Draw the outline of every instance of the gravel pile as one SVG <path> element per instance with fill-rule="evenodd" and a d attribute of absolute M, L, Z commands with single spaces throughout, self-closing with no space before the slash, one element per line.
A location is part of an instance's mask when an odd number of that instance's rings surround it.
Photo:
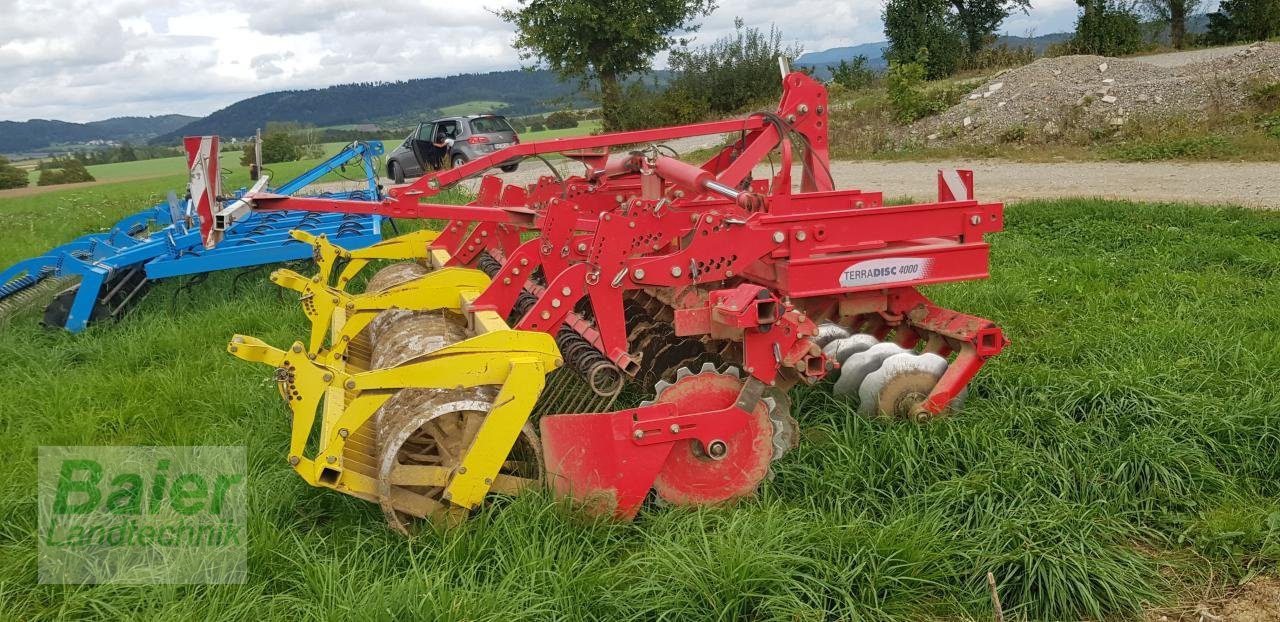
<path fill-rule="evenodd" d="M 1072 128 L 1108 128 L 1123 125 L 1136 117 L 1155 119 L 1178 117 L 1204 118 L 1212 114 L 1228 114 L 1246 107 L 1253 86 L 1280 81 L 1280 43 L 1258 43 L 1225 57 L 1170 68 L 1160 67 L 1137 60 L 1084 55 L 1043 58 L 1022 67 L 1000 72 L 966 96 L 965 100 L 941 114 L 915 123 L 909 132 L 917 139 L 933 144 L 950 141 L 995 142 L 1019 133 L 1052 137 Z"/>

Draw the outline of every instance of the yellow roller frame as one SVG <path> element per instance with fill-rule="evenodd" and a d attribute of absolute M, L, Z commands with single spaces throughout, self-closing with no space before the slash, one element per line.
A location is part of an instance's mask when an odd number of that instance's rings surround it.
<path fill-rule="evenodd" d="M 315 236 L 302 230 L 291 230 L 292 237 L 313 246 L 313 256 L 319 270 L 315 278 L 317 282 L 343 291 L 350 282 L 371 260 L 423 260 L 430 257 L 429 245 L 441 234 L 437 231 L 424 229 L 402 235 L 356 250 L 348 250 L 330 242 L 326 235 Z M 331 280 L 339 259 L 348 261 L 335 281 Z"/>
<path fill-rule="evenodd" d="M 402 283 L 381 292 L 351 294 L 337 288 L 326 286 L 318 276 L 310 279 L 290 270 L 282 269 L 274 271 L 269 278 L 278 285 L 299 292 L 304 303 L 304 311 L 311 325 L 306 351 L 320 358 L 335 361 L 341 360 L 351 340 L 382 311 L 392 308 L 421 311 L 458 307 L 459 292 L 482 291 L 490 284 L 490 278 L 481 271 L 464 268 L 445 268 Z M 325 335 L 331 332 L 330 347 L 325 350 Z M 340 322 L 334 322 L 335 315 L 340 310 L 344 316 Z"/>
<path fill-rule="evenodd" d="M 502 386 L 492 408 L 456 470 L 449 474 L 443 497 L 458 507 L 475 508 L 492 487 L 545 384 L 545 374 L 564 364 L 553 338 L 545 333 L 512 330 L 491 310 L 469 314 L 477 335 L 394 368 L 348 373 L 338 367 L 313 360 L 298 341 L 286 352 L 249 336 L 235 335 L 227 350 L 240 359 L 271 365 L 292 378 L 284 393 L 293 415 L 288 463 L 311 485 L 332 488 L 371 500 L 377 497 L 376 481 L 343 468 L 343 450 L 347 436 L 362 427 L 397 390 L 407 388 L 449 389 L 485 385 Z M 341 399 L 341 408 L 327 402 L 315 457 L 303 455 L 323 397 L 332 402 Z M 453 292 L 453 308 L 460 309 L 474 297 L 475 292 Z M 443 294 L 438 308 L 450 308 Z"/>

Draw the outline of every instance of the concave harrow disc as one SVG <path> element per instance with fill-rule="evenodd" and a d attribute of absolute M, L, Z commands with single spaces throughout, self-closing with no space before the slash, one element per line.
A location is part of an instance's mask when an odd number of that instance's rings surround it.
<path fill-rule="evenodd" d="M 867 416 L 884 416 L 908 419 L 919 418 L 918 406 L 923 403 L 947 369 L 948 361 L 938 354 L 910 350 L 894 343 L 881 341 L 871 334 L 853 333 L 837 325 L 825 324 L 820 327 L 818 342 L 823 344 L 824 355 L 840 364 L 839 374 L 832 387 L 833 394 L 858 398 L 860 413 Z M 960 409 L 968 389 L 959 394 L 948 406 L 949 411 Z"/>

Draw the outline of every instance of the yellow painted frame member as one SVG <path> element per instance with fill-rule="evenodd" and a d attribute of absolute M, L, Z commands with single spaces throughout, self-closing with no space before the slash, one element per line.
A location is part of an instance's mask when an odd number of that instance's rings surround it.
<path fill-rule="evenodd" d="M 323 353 L 327 359 L 335 361 L 341 360 L 350 341 L 382 311 L 393 308 L 415 311 L 456 308 L 458 291 L 481 291 L 490 285 L 490 278 L 481 271 L 467 268 L 444 268 L 424 275 L 380 292 L 353 294 L 326 285 L 318 276 L 309 279 L 293 271 L 285 269 L 275 270 L 270 279 L 279 286 L 302 293 L 304 312 L 311 325 L 306 351 L 318 357 Z M 345 317 L 340 323 L 333 322 L 335 315 L 340 309 Z M 330 347 L 325 351 L 325 337 L 331 330 Z"/>
<path fill-rule="evenodd" d="M 394 237 L 357 250 L 349 250 L 336 245 L 329 241 L 326 235 L 315 236 L 302 230 L 294 230 L 290 232 L 292 238 L 313 245 L 313 257 L 319 270 L 315 281 L 342 291 L 350 282 L 371 260 L 410 260 L 427 259 L 429 255 L 429 246 L 440 235 L 438 231 L 423 229 Z M 348 261 L 335 282 L 331 279 L 339 258 Z"/>
<path fill-rule="evenodd" d="M 553 336 L 538 332 L 513 330 L 492 310 L 467 313 L 476 335 L 394 368 L 348 373 L 338 366 L 313 359 L 298 341 L 286 352 L 250 336 L 234 335 L 227 350 L 243 360 L 271 365 L 286 379 L 282 392 L 293 414 L 288 462 L 309 484 L 334 489 L 368 499 L 377 499 L 377 481 L 343 467 L 343 451 L 348 435 L 364 426 L 396 390 L 407 388 L 448 388 L 502 385 L 493 406 L 457 469 L 449 474 L 443 497 L 459 507 L 476 508 L 499 479 L 498 474 L 545 385 L 545 375 L 564 364 Z M 480 292 L 473 290 L 445 292 L 436 289 L 431 308 L 465 310 Z M 322 398 L 328 396 L 314 458 L 304 455 Z M 446 474 L 434 473 L 426 474 L 438 479 Z"/>

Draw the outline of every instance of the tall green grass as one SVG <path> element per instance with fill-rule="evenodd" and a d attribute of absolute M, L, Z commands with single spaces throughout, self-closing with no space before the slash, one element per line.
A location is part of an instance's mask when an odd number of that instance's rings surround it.
<path fill-rule="evenodd" d="M 493 503 L 460 529 L 404 540 L 385 529 L 376 505 L 307 486 L 287 469 L 287 421 L 266 369 L 235 360 L 222 350 L 229 335 L 239 331 L 285 345 L 305 332 L 298 304 L 260 279 L 217 274 L 173 303 L 178 283 L 162 283 L 130 317 L 77 336 L 37 329 L 34 314 L 15 319 L 0 335 L 0 433 L 10 446 L 0 485 L 0 605 L 13 619 L 96 618 L 190 620 L 234 619 L 615 620 L 867 620 L 991 619 L 985 574 L 992 571 L 1011 620 L 1130 619 L 1149 607 L 1178 601 L 1184 585 L 1205 586 L 1276 566 L 1280 553 L 1280 214 L 1234 209 L 1073 200 L 1026 203 L 1008 208 L 1006 232 L 993 237 L 992 280 L 929 289 L 941 304 L 996 319 L 1014 342 L 978 375 L 963 413 L 923 426 L 864 419 L 821 386 L 792 395 L 805 438 L 756 497 L 726 508 L 696 510 L 651 507 L 628 525 L 589 520 L 539 494 Z M 36 586 L 35 448 L 63 444 L 244 444 L 250 459 L 249 582 L 232 586 Z M 5 233 L 3 246 L 26 243 Z"/>

